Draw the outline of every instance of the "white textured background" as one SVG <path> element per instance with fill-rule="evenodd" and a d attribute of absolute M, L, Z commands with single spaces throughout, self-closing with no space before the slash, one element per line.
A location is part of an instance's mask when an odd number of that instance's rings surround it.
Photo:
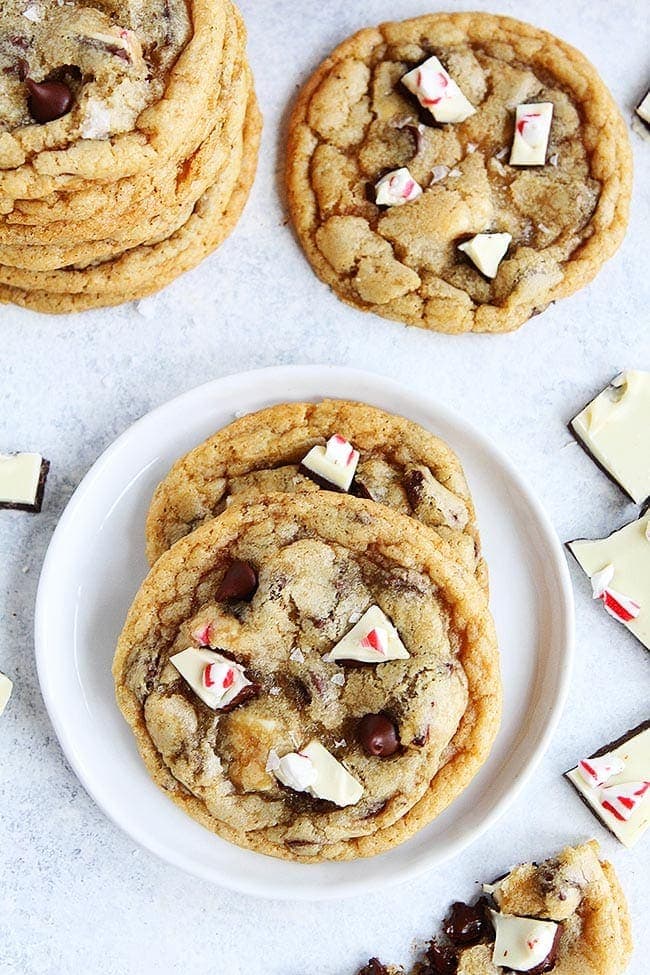
<path fill-rule="evenodd" d="M 629 234 L 621 250 L 587 290 L 550 309 L 515 334 L 503 337 L 438 336 L 365 316 L 341 305 L 312 275 L 284 222 L 278 177 L 287 109 L 298 85 L 339 40 L 361 26 L 427 11 L 421 0 L 299 0 L 244 0 L 252 59 L 266 123 L 259 176 L 243 221 L 221 251 L 145 306 L 146 316 L 133 307 L 53 320 L 3 306 L 0 312 L 0 450 L 41 450 L 53 463 L 42 515 L 0 512 L 0 668 L 16 680 L 15 695 L 0 725 L 0 973 L 27 975 L 226 973 L 230 975 L 352 975 L 370 954 L 406 963 L 416 942 L 430 935 L 450 900 L 473 894 L 475 881 L 496 875 L 516 861 L 550 854 L 561 844 L 596 834 L 615 864 L 631 901 L 637 945 L 630 975 L 647 975 L 650 939 L 647 921 L 650 838 L 628 853 L 601 830 L 559 776 L 567 765 L 647 715 L 650 655 L 591 602 L 577 571 L 577 662 L 570 700 L 556 739 L 534 780 L 500 824 L 459 859 L 412 884 L 362 899 L 317 905 L 257 901 L 193 880 L 139 849 L 99 813 L 67 767 L 43 707 L 33 659 L 32 616 L 39 569 L 53 528 L 73 490 L 99 453 L 139 415 L 189 387 L 238 370 L 291 362 L 350 364 L 391 376 L 450 405 L 484 430 L 517 462 L 540 496 L 562 539 L 607 532 L 633 516 L 634 510 L 576 446 L 567 446 L 566 421 L 623 366 L 650 368 L 648 244 L 650 145 L 632 133 L 637 173 Z M 597 65 L 627 118 L 650 78 L 647 8 L 643 0 L 537 0 L 491 4 L 477 0 L 449 7 L 497 9 L 544 26 L 582 49 Z"/>

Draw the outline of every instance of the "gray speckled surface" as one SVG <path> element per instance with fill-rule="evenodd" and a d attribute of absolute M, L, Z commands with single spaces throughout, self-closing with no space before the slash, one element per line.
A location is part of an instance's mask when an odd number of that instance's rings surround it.
<path fill-rule="evenodd" d="M 0 668 L 15 678 L 15 693 L 0 726 L 0 974 L 50 975 L 218 972 L 275 975 L 350 975 L 370 954 L 405 962 L 453 897 L 471 895 L 476 880 L 497 874 L 513 862 L 549 853 L 560 844 L 594 834 L 614 861 L 631 901 L 637 945 L 630 975 L 647 975 L 650 941 L 647 919 L 650 837 L 631 854 L 609 839 L 560 779 L 560 771 L 628 725 L 646 717 L 650 655 L 589 600 L 584 582 L 571 567 L 577 590 L 577 659 L 571 695 L 559 732 L 532 783 L 500 823 L 456 861 L 392 892 L 339 903 L 293 905 L 248 899 L 191 879 L 139 849 L 99 812 L 66 765 L 39 694 L 33 655 L 32 618 L 39 568 L 54 526 L 74 488 L 101 451 L 138 416 L 181 391 L 215 377 L 258 366 L 294 362 L 346 363 L 392 376 L 449 404 L 487 433 L 515 459 L 543 502 L 562 539 L 606 532 L 633 516 L 634 509 L 568 438 L 565 423 L 622 366 L 650 367 L 648 251 L 650 145 L 632 134 L 637 170 L 630 231 L 621 250 L 588 289 L 534 319 L 518 333 L 503 337 L 448 337 L 412 330 L 343 307 L 311 274 L 286 226 L 278 190 L 283 121 L 296 86 L 337 41 L 362 25 L 424 12 L 421 0 L 367 0 L 363 7 L 340 0 L 244 1 L 259 92 L 266 120 L 260 172 L 249 207 L 235 234 L 215 257 L 145 305 L 52 320 L 5 307 L 0 308 L 0 450 L 39 449 L 53 461 L 42 515 L 0 512 Z M 510 2 L 497 8 L 549 28 L 580 48 L 596 63 L 627 116 L 649 80 L 647 11 L 641 0 Z M 497 5 L 477 1 L 455 7 L 488 9 Z"/>

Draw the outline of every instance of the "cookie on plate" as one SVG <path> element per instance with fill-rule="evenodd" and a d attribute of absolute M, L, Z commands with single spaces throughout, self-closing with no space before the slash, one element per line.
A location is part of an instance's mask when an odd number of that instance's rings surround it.
<path fill-rule="evenodd" d="M 460 461 L 446 443 L 414 422 L 363 403 L 340 400 L 327 400 L 317 403 L 283 403 L 245 416 L 223 428 L 178 461 L 155 491 L 146 524 L 147 555 L 151 564 L 173 543 L 206 520 L 220 513 L 233 499 L 272 491 L 311 492 L 321 489 L 348 490 L 418 519 L 450 544 L 456 557 L 475 573 L 484 589 L 488 587 L 487 569 L 480 553 L 480 541 L 473 504 Z M 306 459 L 311 452 L 331 454 L 324 445 L 335 437 L 342 437 L 353 453 L 347 484 L 331 484 Z"/>
<path fill-rule="evenodd" d="M 311 861 L 371 856 L 403 841 L 435 817 L 461 793 L 485 761 L 500 722 L 499 654 L 486 598 L 473 576 L 450 558 L 447 545 L 419 523 L 375 502 L 327 492 L 273 495 L 234 503 L 222 514 L 184 538 L 159 558 L 134 600 L 113 660 L 117 699 L 152 777 L 186 812 L 208 828 L 238 845 L 283 858 Z"/>
<path fill-rule="evenodd" d="M 568 847 L 544 862 L 523 864 L 496 882 L 484 885 L 485 895 L 472 904 L 454 902 L 444 923 L 444 935 L 430 943 L 425 960 L 414 968 L 413 975 L 497 975 L 504 972 L 527 972 L 531 975 L 622 975 L 628 965 L 632 950 L 631 924 L 625 897 L 611 864 L 599 860 L 599 845 L 592 841 L 577 847 Z M 358 975 L 388 975 L 401 969 L 387 968 L 375 959 Z"/>
<path fill-rule="evenodd" d="M 290 212 L 299 239 L 314 270 L 343 301 L 403 323 L 446 332 L 514 330 L 550 303 L 585 286 L 618 247 L 626 230 L 633 164 L 626 127 L 613 100 L 594 68 L 578 51 L 544 31 L 511 18 L 480 13 L 442 13 L 361 31 L 341 44 L 317 70 L 301 91 L 291 119 L 287 153 L 287 181 Z"/>

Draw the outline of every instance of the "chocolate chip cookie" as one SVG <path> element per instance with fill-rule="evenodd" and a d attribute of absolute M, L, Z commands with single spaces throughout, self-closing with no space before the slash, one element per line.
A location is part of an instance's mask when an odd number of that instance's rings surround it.
<path fill-rule="evenodd" d="M 113 259 L 85 270 L 41 272 L 52 276 L 47 283 L 54 287 L 51 291 L 32 287 L 33 281 L 23 287 L 0 284 L 0 303 L 7 302 L 51 314 L 59 314 L 119 304 L 141 298 L 162 288 L 184 272 L 193 268 L 222 243 L 234 228 L 245 206 L 255 174 L 262 123 L 255 94 L 250 93 L 241 144 L 233 148 L 223 173 L 226 187 L 233 169 L 238 173 L 233 191 L 228 197 L 219 179 L 206 191 L 196 204 L 187 222 L 170 236 L 156 244 L 136 247 Z"/>
<path fill-rule="evenodd" d="M 362 31 L 342 43 L 316 71 L 300 94 L 291 119 L 287 155 L 287 181 L 290 212 L 298 237 L 314 270 L 343 300 L 361 309 L 409 324 L 446 332 L 513 330 L 554 301 L 586 285 L 618 247 L 626 229 L 633 168 L 627 130 L 615 103 L 593 67 L 578 51 L 546 32 L 507 17 L 478 13 L 433 14 Z"/>
<path fill-rule="evenodd" d="M 412 975 L 497 975 L 501 972 L 526 972 L 530 975 L 623 975 L 632 953 L 631 925 L 626 900 L 611 864 L 599 860 L 599 845 L 592 841 L 577 847 L 568 847 L 545 862 L 522 864 L 494 883 L 484 884 L 484 894 L 473 903 L 454 902 L 444 922 L 444 934 L 430 942 L 424 960 L 416 965 Z M 403 969 L 387 968 L 374 958 L 358 975 L 383 975 Z"/>
<path fill-rule="evenodd" d="M 178 461 L 156 490 L 146 521 L 147 554 L 151 564 L 173 543 L 206 520 L 222 512 L 233 499 L 276 491 L 313 492 L 322 489 L 341 490 L 341 486 L 325 481 L 305 460 L 306 456 L 338 434 L 359 454 L 345 489 L 420 520 L 451 546 L 452 554 L 466 565 L 487 589 L 487 569 L 480 553 L 480 542 L 472 499 L 460 462 L 446 443 L 414 422 L 366 404 L 340 400 L 326 400 L 319 403 L 283 403 L 243 417 L 225 427 Z"/>
<path fill-rule="evenodd" d="M 373 855 L 403 841 L 441 812 L 464 789 L 486 759 L 500 720 L 500 678 L 495 634 L 484 594 L 471 574 L 449 558 L 447 545 L 421 524 L 375 502 L 326 491 L 301 494 L 274 494 L 233 503 L 226 511 L 181 540 L 157 560 L 130 609 L 113 661 L 117 699 L 152 777 L 190 816 L 234 843 L 278 857 L 309 861 Z"/>

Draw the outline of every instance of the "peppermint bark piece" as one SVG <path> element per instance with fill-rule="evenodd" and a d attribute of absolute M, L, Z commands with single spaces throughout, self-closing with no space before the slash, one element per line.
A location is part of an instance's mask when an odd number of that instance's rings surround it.
<path fill-rule="evenodd" d="M 37 513 L 41 511 L 45 485 L 50 463 L 37 453 L 24 452 L 11 454 L 0 454 L 0 508 L 19 510 Z"/>
<path fill-rule="evenodd" d="M 646 647 L 650 649 L 650 511 L 640 518 L 626 525 L 606 538 L 598 540 L 576 540 L 568 543 L 569 549 L 590 579 L 595 599 L 601 599 L 607 612 L 630 630 Z"/>
<path fill-rule="evenodd" d="M 628 369 L 614 378 L 610 384 L 571 421 L 570 428 L 580 443 L 602 469 L 638 504 L 643 503 L 650 495 L 650 372 Z"/>
<path fill-rule="evenodd" d="M 605 746 L 588 759 L 583 759 L 572 769 L 565 773 L 565 777 L 574 787 L 583 801 L 595 814 L 609 831 L 625 846 L 629 848 L 639 841 L 650 824 L 650 720 L 646 720 L 615 741 Z"/>

